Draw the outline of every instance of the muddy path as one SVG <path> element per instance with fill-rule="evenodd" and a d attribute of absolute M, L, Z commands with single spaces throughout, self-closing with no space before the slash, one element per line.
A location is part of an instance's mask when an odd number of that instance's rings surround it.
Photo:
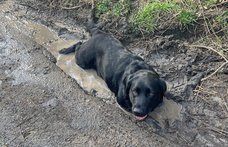
<path fill-rule="evenodd" d="M 175 144 L 154 133 L 145 122 L 140 123 L 133 120 L 114 105 L 109 105 L 101 100 L 88 94 L 78 86 L 77 82 L 66 74 L 55 64 L 56 60 L 45 48 L 41 46 L 34 40 L 33 35 L 34 31 L 29 28 L 24 28 L 20 26 L 25 21 L 21 20 L 17 20 L 17 16 L 11 17 L 10 12 L 15 12 L 12 3 L 6 1 L 7 5 L 3 5 L 1 13 L 0 42 L 0 54 L 1 58 L 0 63 L 1 80 L 0 89 L 0 146 L 91 146 L 173 146 Z"/>
<path fill-rule="evenodd" d="M 136 121 L 134 117 L 121 111 L 116 104 L 114 97 L 106 87 L 104 82 L 96 76 L 94 71 L 85 71 L 77 67 L 74 61 L 73 55 L 67 56 L 61 56 L 57 53 L 61 48 L 66 47 L 80 40 L 86 41 L 89 37 L 84 26 L 86 22 L 86 9 L 77 11 L 78 19 L 74 20 L 71 14 L 73 11 L 45 10 L 41 8 L 34 8 L 34 5 L 23 3 L 14 3 L 14 1 L 3 1 L 1 4 L 1 59 L 1 90 L 1 128 L 6 131 L 1 132 L 0 144 L 8 146 L 27 145 L 31 143 L 35 145 L 62 146 L 79 146 L 83 145 L 88 146 L 100 145 L 107 146 L 180 146 L 225 146 L 228 144 L 227 135 L 227 126 L 228 120 L 227 115 L 228 77 L 225 69 L 215 77 L 212 77 L 203 82 L 199 82 L 205 75 L 212 72 L 216 67 L 222 63 L 222 59 L 207 50 L 203 50 L 186 47 L 186 43 L 176 39 L 172 36 L 161 36 L 150 40 L 151 47 L 146 49 L 141 47 L 137 42 L 123 42 L 126 48 L 145 59 L 148 63 L 152 65 L 159 74 L 171 85 L 166 105 L 162 109 L 167 111 L 159 110 L 153 114 L 151 116 L 160 123 L 163 129 L 157 129 L 152 118 L 142 122 Z M 38 144 L 46 138 L 49 138 L 42 144 Z M 14 102 L 15 96 L 18 96 L 18 100 Z M 169 110 L 179 110 L 172 112 Z M 70 78 L 67 74 L 74 78 Z"/>

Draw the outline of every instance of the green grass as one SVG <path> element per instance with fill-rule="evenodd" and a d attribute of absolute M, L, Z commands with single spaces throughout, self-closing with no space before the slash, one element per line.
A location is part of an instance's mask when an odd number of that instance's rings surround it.
<path fill-rule="evenodd" d="M 159 14 L 163 12 L 172 13 L 174 10 L 179 9 L 177 6 L 175 1 L 169 2 L 163 2 L 156 0 L 155 1 L 151 1 L 143 8 L 138 8 L 137 12 L 130 20 L 130 24 L 132 25 L 133 29 L 133 31 L 139 29 L 146 32 L 153 32 L 157 25 L 155 21 L 156 21 Z"/>
<path fill-rule="evenodd" d="M 103 15 L 107 15 L 109 14 L 113 15 L 117 17 L 122 17 L 127 16 L 128 13 L 129 15 L 130 9 L 130 4 L 131 6 L 130 0 L 119 0 L 119 1 L 115 3 L 110 0 L 100 0 L 97 5 L 97 9 L 99 10 L 101 16 L 103 13 Z"/>
<path fill-rule="evenodd" d="M 211 9 L 211 8 L 215 10 L 215 6 L 220 2 L 217 0 L 205 0 L 201 1 L 195 0 L 157 0 L 137 1 L 144 4 L 139 7 L 134 7 L 134 9 L 130 9 L 132 8 L 131 4 L 136 1 L 126 0 L 113 1 L 111 0 L 98 0 L 96 5 L 99 12 L 97 16 L 101 18 L 102 17 L 106 17 L 109 15 L 116 17 L 127 17 L 128 20 L 131 26 L 131 31 L 133 32 L 139 30 L 143 33 L 152 34 L 157 30 L 157 27 L 161 25 L 161 21 L 166 27 L 170 23 L 174 23 L 178 24 L 181 31 L 189 30 L 190 26 L 194 26 L 197 22 L 198 18 L 202 20 L 202 14 L 206 11 Z M 221 25 L 223 28 L 228 26 L 228 9 L 227 11 L 220 14 L 215 15 L 211 15 L 212 17 L 217 23 L 221 29 Z M 207 17 L 204 21 L 208 21 Z M 211 25 L 210 23 L 207 25 Z"/>
<path fill-rule="evenodd" d="M 100 1 L 99 1 L 97 5 L 97 9 L 102 13 L 106 12 L 111 10 L 110 5 L 111 7 L 111 1 L 109 0 L 102 0 Z"/>
<path fill-rule="evenodd" d="M 216 21 L 221 24 L 225 26 L 228 26 L 228 10 L 222 14 L 217 15 L 215 18 Z"/>
<path fill-rule="evenodd" d="M 204 6 L 208 8 L 209 7 L 214 4 L 218 4 L 219 0 L 205 0 L 205 2 Z"/>
<path fill-rule="evenodd" d="M 120 17 L 127 16 L 128 13 L 129 15 L 130 9 L 130 4 L 131 6 L 130 0 L 119 0 L 119 2 L 114 5 L 113 12 L 116 17 Z"/>
<path fill-rule="evenodd" d="M 190 25 L 194 25 L 193 22 L 194 21 L 196 16 L 194 10 L 188 11 L 184 9 L 177 17 L 177 18 L 179 21 L 180 27 L 182 30 L 186 30 L 187 29 L 188 31 L 188 26 Z"/>

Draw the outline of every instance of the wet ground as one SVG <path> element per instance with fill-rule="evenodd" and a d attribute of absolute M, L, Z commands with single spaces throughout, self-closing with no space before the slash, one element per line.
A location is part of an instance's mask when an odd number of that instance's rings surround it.
<path fill-rule="evenodd" d="M 64 73 L 60 68 L 56 66 L 54 59 L 45 57 L 44 53 L 47 57 L 46 49 L 36 43 L 32 36 L 34 32 L 28 29 L 24 35 L 25 28 L 18 28 L 23 21 L 10 19 L 6 14 L 10 8 L 5 8 L 6 12 L 1 12 L 0 45 L 1 56 L 0 67 L 1 77 L 0 94 L 0 146 L 81 146 L 153 146 L 157 145 L 162 146 L 166 146 L 173 145 L 173 143 L 152 132 L 154 131 L 148 128 L 147 124 L 143 122 L 139 123 L 131 119 L 124 113 L 114 105 L 109 105 L 97 98 L 85 93 L 74 80 Z"/>
<path fill-rule="evenodd" d="M 127 43 L 126 47 L 134 53 L 139 55 L 152 65 L 163 78 L 170 83 L 170 90 L 165 105 L 161 109 L 154 112 L 151 116 L 158 121 L 163 129 L 159 129 L 154 126 L 151 118 L 142 123 L 135 120 L 134 116 L 126 114 L 117 107 L 114 97 L 106 87 L 104 82 L 96 76 L 94 71 L 85 71 L 79 68 L 74 62 L 73 55 L 67 56 L 59 55 L 57 51 L 81 40 L 86 41 L 89 37 L 84 28 L 73 21 L 68 13 L 62 14 L 51 14 L 46 11 L 40 12 L 22 5 L 15 4 L 11 1 L 1 2 L 0 35 L 1 77 L 0 81 L 1 95 L 0 100 L 1 110 L 0 137 L 0 144 L 3 146 L 24 146 L 28 145 L 43 146 L 111 146 L 215 146 L 225 146 L 228 144 L 227 135 L 227 122 L 228 124 L 227 112 L 228 78 L 225 72 L 209 79 L 204 82 L 200 82 L 201 78 L 206 74 L 211 72 L 215 66 L 221 64 L 222 60 L 206 50 L 201 50 L 187 47 L 181 42 L 175 39 L 171 36 L 159 37 L 151 40 L 151 49 L 147 50 L 133 43 Z"/>

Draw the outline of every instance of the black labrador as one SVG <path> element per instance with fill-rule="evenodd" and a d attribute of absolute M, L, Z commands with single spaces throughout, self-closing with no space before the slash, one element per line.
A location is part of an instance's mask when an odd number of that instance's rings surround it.
<path fill-rule="evenodd" d="M 104 32 L 98 29 L 98 28 L 94 22 L 95 15 L 94 17 L 95 10 L 93 8 L 89 18 L 88 29 L 92 37 L 88 41 L 84 43 L 79 42 L 68 48 L 59 51 L 60 54 L 67 54 L 72 52 L 76 52 L 75 57 L 77 65 L 84 69 L 95 69 L 100 77 L 104 79 L 111 91 L 115 93 L 119 105 L 126 110 L 133 113 L 137 119 L 142 120 L 146 118 L 148 113 L 154 110 L 157 106 L 163 102 L 163 95 L 166 90 L 166 84 L 159 76 L 151 66 L 144 62 L 144 60 L 138 56 L 135 55 L 126 50 L 120 42 L 110 34 Z"/>

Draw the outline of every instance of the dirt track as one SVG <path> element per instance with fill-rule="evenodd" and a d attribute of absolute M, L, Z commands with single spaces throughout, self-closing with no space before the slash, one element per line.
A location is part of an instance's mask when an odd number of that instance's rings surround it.
<path fill-rule="evenodd" d="M 212 78 L 200 84 L 205 88 L 204 92 L 210 92 L 212 95 L 203 95 L 199 92 L 195 94 L 202 96 L 199 98 L 193 96 L 191 91 L 195 88 L 191 86 L 199 83 L 191 76 L 181 79 L 186 71 L 180 69 L 184 67 L 170 67 L 168 71 L 164 71 L 169 65 L 165 64 L 167 61 L 152 57 L 156 57 L 153 53 L 145 59 L 154 66 L 157 65 L 158 71 L 165 79 L 177 84 L 188 82 L 187 91 L 190 91 L 190 97 L 185 97 L 187 93 L 182 93 L 184 88 L 180 87 L 173 99 L 179 102 L 183 105 L 182 118 L 182 122 L 178 121 L 165 131 L 159 131 L 144 122 L 138 122 L 121 111 L 113 104 L 107 104 L 100 99 L 87 94 L 78 86 L 78 84 L 53 63 L 56 60 L 49 54 L 45 48 L 37 44 L 30 36 L 34 33 L 32 29 L 27 31 L 25 36 L 12 22 L 19 22 L 23 23 L 23 20 L 34 20 L 47 26 L 55 32 L 62 29 L 56 26 L 52 21 L 58 21 L 58 15 L 53 15 L 51 21 L 48 13 L 42 17 L 38 15 L 36 10 L 28 9 L 24 6 L 20 5 L 9 4 L 1 13 L 0 26 L 0 54 L 1 58 L 0 62 L 1 66 L 0 89 L 1 89 L 0 106 L 1 117 L 0 124 L 0 145 L 3 146 L 180 146 L 228 146 L 227 133 L 227 109 L 224 104 L 226 104 L 228 79 L 227 74 L 221 74 L 216 78 Z M 169 62 L 174 55 L 175 62 L 188 66 L 190 62 L 198 63 L 199 59 L 203 59 L 204 63 L 217 60 L 214 56 L 201 56 L 202 51 L 189 50 L 180 45 L 179 41 L 173 41 L 167 37 L 163 39 L 154 41 L 155 47 L 164 58 L 169 53 Z M 198 66 L 191 66 L 190 70 L 192 75 L 202 76 Z M 134 53 L 142 55 L 142 49 L 136 47 L 131 49 Z M 172 71 L 179 68 L 179 73 L 174 77 Z M 164 64 L 160 71 L 156 61 Z M 203 69 L 213 66 L 210 64 L 209 66 L 201 65 Z M 13 20 L 9 19 L 12 14 L 16 18 Z M 175 51 L 171 51 L 172 48 L 179 46 Z M 70 24 L 75 24 L 69 18 Z M 23 10 L 26 14 L 18 13 Z M 68 31 L 65 35 L 73 33 Z M 188 61 L 186 61 L 186 56 L 189 56 Z M 1 6 L 5 3 L 1 1 Z M 169 49 L 164 51 L 165 48 Z"/>
<path fill-rule="evenodd" d="M 0 44 L 1 50 L 1 96 L 0 103 L 1 107 L 0 134 L 0 145 L 3 146 L 120 146 L 152 146 L 156 145 L 165 146 L 174 144 L 157 135 L 146 129 L 148 127 L 143 123 L 138 124 L 132 121 L 122 112 L 116 107 L 108 105 L 98 99 L 87 94 L 79 87 L 75 81 L 68 76 L 52 62 L 43 55 L 42 50 L 46 50 L 37 45 L 27 36 L 18 34 L 18 30 L 9 24 L 9 20 L 1 17 L 1 29 L 1 40 Z"/>

